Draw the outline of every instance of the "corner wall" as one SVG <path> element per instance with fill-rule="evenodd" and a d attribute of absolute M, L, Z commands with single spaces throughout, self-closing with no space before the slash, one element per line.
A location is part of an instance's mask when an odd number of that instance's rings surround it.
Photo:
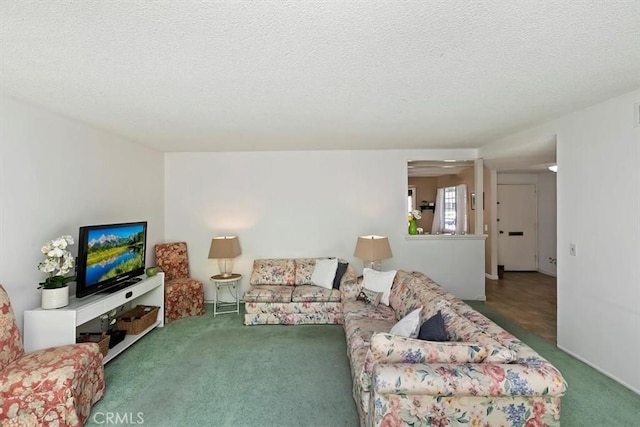
<path fill-rule="evenodd" d="M 36 286 L 45 278 L 36 265 L 43 259 L 39 249 L 49 240 L 64 234 L 72 235 L 77 241 L 79 226 L 86 225 L 147 220 L 149 225 L 147 241 L 150 246 L 162 240 L 164 231 L 163 196 L 163 154 L 149 148 L 48 111 L 7 97 L 0 97 L 0 282 L 8 292 L 20 327 L 22 328 L 24 310 L 40 306 L 40 292 Z M 154 262 L 150 249 L 147 253 L 147 264 Z M 77 243 L 70 248 L 77 255 Z M 76 292 L 73 284 L 71 295 Z"/>

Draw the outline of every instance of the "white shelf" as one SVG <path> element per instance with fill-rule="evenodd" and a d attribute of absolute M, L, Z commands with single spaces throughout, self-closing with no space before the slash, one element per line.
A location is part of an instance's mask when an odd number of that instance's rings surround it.
<path fill-rule="evenodd" d="M 160 326 L 160 320 L 158 319 L 154 324 L 150 326 L 139 334 L 133 335 L 126 335 L 123 341 L 119 343 L 108 351 L 107 357 L 104 357 L 103 362 L 105 364 L 114 358 L 140 339 L 156 327 Z"/>
<path fill-rule="evenodd" d="M 103 363 L 107 363 L 154 328 L 164 326 L 164 273 L 148 278 L 142 276 L 138 283 L 109 294 L 101 293 L 78 299 L 74 297 L 69 298 L 69 305 L 60 309 L 46 310 L 40 308 L 24 311 L 24 346 L 26 352 L 75 343 L 79 332 L 100 332 L 100 327 L 99 319 L 101 315 L 121 306 L 127 309 L 139 305 L 151 305 L 160 307 L 157 321 L 138 335 L 126 335 L 123 341 L 109 350 L 107 356 L 103 358 Z"/>

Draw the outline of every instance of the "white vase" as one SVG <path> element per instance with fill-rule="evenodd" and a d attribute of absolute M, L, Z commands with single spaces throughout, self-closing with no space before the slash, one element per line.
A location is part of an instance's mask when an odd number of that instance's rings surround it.
<path fill-rule="evenodd" d="M 41 289 L 41 309 L 54 309 L 64 307 L 68 305 L 69 291 L 68 285 L 60 288 L 46 289 L 45 288 Z"/>

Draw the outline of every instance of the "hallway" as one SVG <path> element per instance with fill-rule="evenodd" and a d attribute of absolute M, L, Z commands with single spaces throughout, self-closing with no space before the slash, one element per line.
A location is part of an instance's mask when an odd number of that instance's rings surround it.
<path fill-rule="evenodd" d="M 502 314 L 531 332 L 556 345 L 557 305 L 556 278 L 536 272 L 505 272 L 503 278 L 498 280 L 486 279 L 485 283 L 486 303 L 490 308 Z"/>

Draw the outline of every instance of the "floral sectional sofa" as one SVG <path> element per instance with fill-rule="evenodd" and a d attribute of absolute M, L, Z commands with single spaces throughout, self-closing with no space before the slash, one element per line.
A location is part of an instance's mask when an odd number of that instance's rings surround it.
<path fill-rule="evenodd" d="M 245 325 L 276 324 L 342 324 L 343 320 L 341 300 L 346 296 L 355 298 L 357 289 L 356 278 L 354 271 L 347 263 L 340 261 L 344 272 L 332 289 L 311 285 L 311 277 L 316 264 L 316 258 L 290 258 L 288 259 L 258 259 L 254 261 L 250 278 L 250 289 L 244 294 L 245 308 Z"/>
<path fill-rule="evenodd" d="M 459 425 L 482 426 L 555 426 L 560 424 L 560 401 L 566 390 L 567 384 L 558 370 L 529 347 L 459 299 L 450 294 L 422 273 L 398 271 L 392 284 L 388 306 L 381 304 L 375 305 L 351 298 L 342 299 L 344 326 L 353 382 L 353 396 L 356 402 L 362 426 L 432 425 L 437 426 Z M 421 319 L 428 319 L 440 311 L 449 340 L 445 342 L 426 341 L 393 335 L 388 333 L 399 320 L 421 306 Z"/>
<path fill-rule="evenodd" d="M 448 292 L 422 273 L 397 271 L 390 290 L 388 306 L 381 303 L 375 305 L 359 297 L 363 284 L 349 267 L 339 282 L 339 289 L 325 289 L 309 284 L 315 263 L 315 259 L 264 259 L 255 261 L 250 279 L 251 287 L 245 294 L 245 324 L 343 324 L 353 383 L 353 394 L 362 426 L 447 426 L 451 425 L 536 427 L 560 425 L 560 401 L 568 386 L 558 370 L 528 346 Z M 421 320 L 429 319 L 440 311 L 449 341 L 439 342 L 407 338 L 388 333 L 400 320 L 419 307 Z"/>

